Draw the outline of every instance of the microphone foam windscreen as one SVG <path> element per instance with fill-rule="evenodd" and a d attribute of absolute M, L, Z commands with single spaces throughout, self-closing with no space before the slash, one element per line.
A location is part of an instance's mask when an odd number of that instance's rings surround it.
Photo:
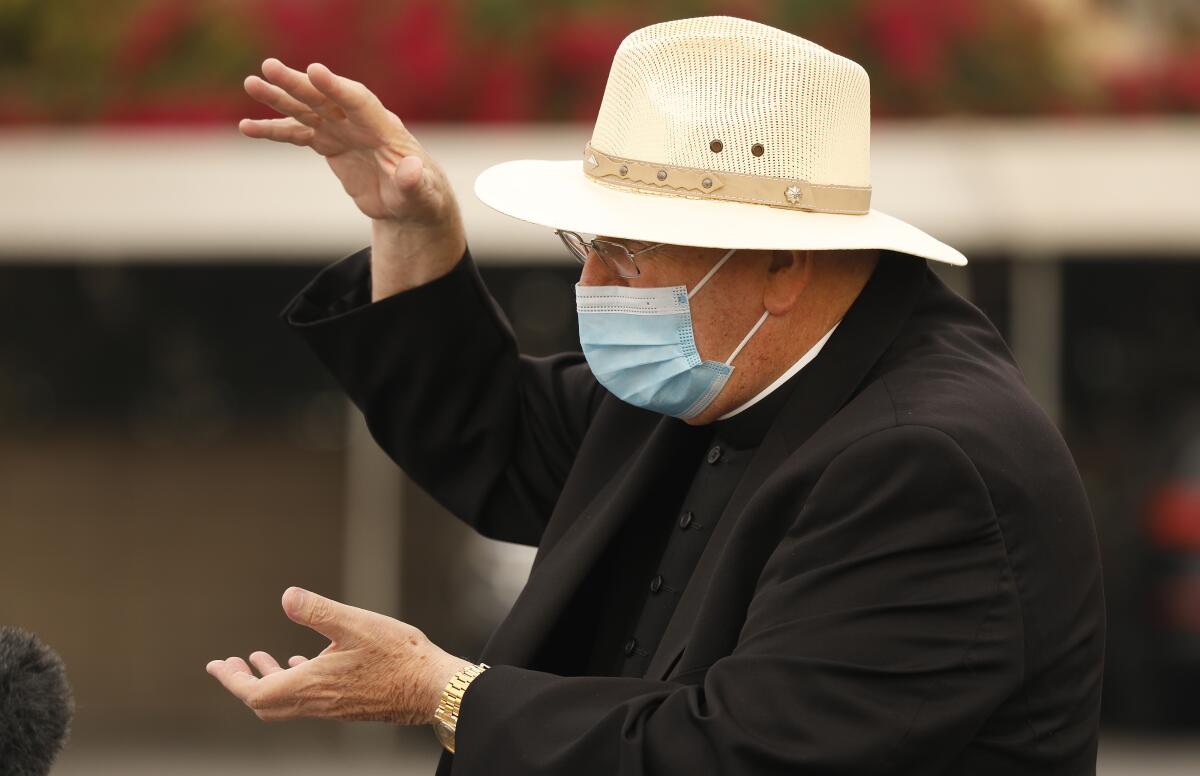
<path fill-rule="evenodd" d="M 73 698 L 62 660 L 55 652 L 26 630 L 8 626 L 0 626 L 0 776 L 44 776 L 48 774 L 66 738 L 74 708 Z"/>

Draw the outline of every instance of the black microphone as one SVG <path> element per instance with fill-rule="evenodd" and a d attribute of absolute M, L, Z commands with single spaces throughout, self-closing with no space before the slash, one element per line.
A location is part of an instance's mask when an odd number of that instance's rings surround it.
<path fill-rule="evenodd" d="M 0 626 L 0 776 L 47 776 L 66 739 L 75 706 L 63 663 L 59 656 L 30 632 L 10 626 Z"/>

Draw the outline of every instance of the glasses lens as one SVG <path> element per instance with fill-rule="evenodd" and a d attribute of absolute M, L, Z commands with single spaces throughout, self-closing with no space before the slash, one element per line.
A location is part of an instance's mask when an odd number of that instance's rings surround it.
<path fill-rule="evenodd" d="M 620 277 L 636 277 L 641 273 L 626 247 L 617 243 L 604 240 L 593 240 L 592 244 L 600 258 Z"/>
<path fill-rule="evenodd" d="M 572 232 L 558 231 L 559 237 L 579 263 L 586 264 L 588 250 L 580 236 Z"/>

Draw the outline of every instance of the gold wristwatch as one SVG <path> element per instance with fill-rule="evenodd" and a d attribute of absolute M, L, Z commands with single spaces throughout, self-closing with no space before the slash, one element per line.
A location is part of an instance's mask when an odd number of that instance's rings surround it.
<path fill-rule="evenodd" d="M 439 704 L 435 712 L 434 731 L 436 736 L 445 749 L 454 754 L 455 749 L 455 734 L 462 698 L 469 684 L 486 669 L 490 667 L 486 664 L 467 665 L 451 679 L 443 691 Z"/>

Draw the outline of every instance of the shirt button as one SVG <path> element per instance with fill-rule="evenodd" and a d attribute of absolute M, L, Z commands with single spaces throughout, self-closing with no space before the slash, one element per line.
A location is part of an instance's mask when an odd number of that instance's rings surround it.
<path fill-rule="evenodd" d="M 713 446 L 708 452 L 706 458 L 707 463 L 714 464 L 720 459 L 722 452 L 720 446 Z"/>
<path fill-rule="evenodd" d="M 637 642 L 635 638 L 631 638 L 624 644 L 624 654 L 628 656 L 633 654 L 637 646 Z"/>
<path fill-rule="evenodd" d="M 693 513 L 690 511 L 684 511 L 679 519 L 679 527 L 686 530 L 693 520 Z"/>
<path fill-rule="evenodd" d="M 661 575 L 657 575 L 650 581 L 650 588 L 649 588 L 652 593 L 657 593 L 661 589 L 663 582 L 663 578 Z"/>

